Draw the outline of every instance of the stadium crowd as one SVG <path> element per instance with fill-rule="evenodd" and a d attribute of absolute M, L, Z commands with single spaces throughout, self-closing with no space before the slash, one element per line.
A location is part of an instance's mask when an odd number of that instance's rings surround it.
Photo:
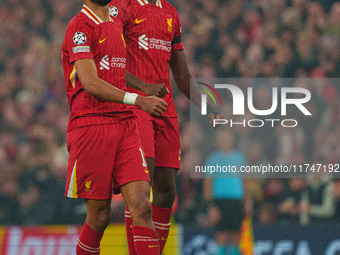
<path fill-rule="evenodd" d="M 81 10 L 82 1 L 27 0 L 23 2 L 18 0 L 0 0 L 0 201 L 0 225 L 19 224 L 29 225 L 38 224 L 83 224 L 86 211 L 82 201 L 65 198 L 64 193 L 68 154 L 66 148 L 66 130 L 69 113 L 61 62 L 61 47 L 66 27 L 70 19 Z M 219 0 L 173 0 L 181 18 L 185 51 L 193 76 L 202 78 L 227 77 L 285 77 L 340 78 L 340 5 L 337 1 L 281 0 L 241 0 L 237 1 Z M 295 164 L 321 162 L 325 164 L 340 164 L 340 115 L 339 84 L 335 82 L 320 82 L 308 87 L 314 96 L 308 108 L 314 112 L 312 117 L 301 119 L 301 126 L 291 129 L 280 128 L 255 130 L 250 128 L 235 129 L 235 148 L 244 154 L 250 166 L 268 162 L 275 164 Z M 244 179 L 245 191 L 251 202 L 245 211 L 261 224 L 269 224 L 290 222 L 304 224 L 329 221 L 340 221 L 340 180 L 314 177 L 306 179 L 301 178 L 281 179 Z M 190 178 L 190 163 L 189 156 L 190 144 L 202 145 L 204 141 L 203 130 L 194 121 L 189 122 L 190 111 L 189 102 L 174 86 L 174 97 L 178 113 L 182 140 L 182 162 L 177 181 L 178 189 L 175 217 L 176 221 L 186 224 L 200 224 L 204 226 L 212 226 L 216 217 L 203 198 L 203 180 Z M 113 221 L 121 223 L 124 219 L 124 204 L 120 198 L 112 202 Z M 270 87 L 260 86 L 255 96 L 264 108 L 271 103 Z M 205 148 L 205 151 L 191 151 L 190 157 L 202 163 L 213 148 Z"/>

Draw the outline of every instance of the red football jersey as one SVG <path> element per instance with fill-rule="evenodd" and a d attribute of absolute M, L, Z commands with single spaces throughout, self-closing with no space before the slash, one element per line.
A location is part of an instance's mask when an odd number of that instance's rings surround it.
<path fill-rule="evenodd" d="M 124 26 L 124 35 L 127 47 L 127 70 L 132 74 L 150 84 L 157 83 L 165 83 L 170 93 L 163 98 L 169 105 L 166 112 L 161 116 L 168 117 L 177 117 L 176 111 L 172 96 L 172 91 L 169 80 L 170 78 L 169 64 L 171 56 L 173 50 L 180 50 L 184 49 L 181 39 L 182 30 L 179 16 L 176 9 L 165 0 L 157 0 L 157 5 L 149 4 L 147 0 L 129 0 L 125 1 L 117 0 L 112 0 L 110 10 L 111 15 L 117 16 L 122 22 Z M 128 87 L 128 91 L 144 95 L 141 91 Z"/>
<path fill-rule="evenodd" d="M 68 131 L 84 126 L 108 123 L 116 123 L 119 119 L 132 116 L 133 114 L 131 107 L 124 104 L 120 104 L 102 100 L 86 93 L 78 78 L 74 64 L 75 60 L 86 59 L 93 59 L 97 68 L 98 77 L 118 88 L 122 90 L 126 90 L 125 74 L 126 62 L 126 47 L 123 35 L 123 27 L 121 21 L 114 17 L 110 17 L 110 22 L 104 22 L 85 5 L 77 16 L 72 19 L 67 28 L 64 41 L 62 48 L 62 61 L 66 83 L 66 91 L 71 112 L 68 127 Z"/>

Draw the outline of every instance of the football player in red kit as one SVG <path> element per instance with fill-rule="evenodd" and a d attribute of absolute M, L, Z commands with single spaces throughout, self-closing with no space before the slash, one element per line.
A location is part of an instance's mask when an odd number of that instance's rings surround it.
<path fill-rule="evenodd" d="M 141 140 L 147 161 L 152 185 L 153 196 L 152 209 L 152 217 L 159 239 L 161 254 L 166 242 L 170 226 L 171 209 L 176 196 L 175 180 L 177 172 L 180 168 L 180 135 L 178 121 L 170 84 L 170 77 L 169 64 L 178 87 L 190 99 L 190 81 L 191 75 L 188 68 L 183 49 L 184 49 L 181 39 L 182 30 L 179 16 L 175 8 L 165 0 L 113 0 L 110 5 L 110 14 L 117 17 L 122 21 L 124 28 L 124 36 L 127 48 L 127 77 L 128 91 L 142 95 L 156 95 L 163 98 L 168 105 L 167 110 L 161 115 L 157 117 L 151 115 L 136 108 L 135 112 L 137 116 L 137 125 L 139 132 L 143 134 Z M 126 208 L 125 219 L 129 249 L 129 254 L 136 254 L 133 244 L 131 213 Z M 131 78 L 131 74 L 141 79 L 142 83 Z"/>
<path fill-rule="evenodd" d="M 87 217 L 81 234 L 78 241 L 76 250 L 78 255 L 100 254 L 100 243 L 105 229 L 109 223 L 111 214 L 110 207 L 113 192 L 121 192 L 129 209 L 133 224 L 134 246 L 138 254 L 160 254 L 158 239 L 151 216 L 150 191 L 149 175 L 136 124 L 135 116 L 130 105 L 134 105 L 157 117 L 167 109 L 167 103 L 155 96 L 148 97 L 126 92 L 125 72 L 126 60 L 126 46 L 123 35 L 123 27 L 119 19 L 109 16 L 109 0 L 84 0 L 85 4 L 79 15 L 71 20 L 67 28 L 62 49 L 62 60 L 66 83 L 66 91 L 71 111 L 68 127 L 68 134 L 67 145 L 69 153 L 67 180 L 65 193 L 68 197 L 85 199 L 87 210 Z"/>

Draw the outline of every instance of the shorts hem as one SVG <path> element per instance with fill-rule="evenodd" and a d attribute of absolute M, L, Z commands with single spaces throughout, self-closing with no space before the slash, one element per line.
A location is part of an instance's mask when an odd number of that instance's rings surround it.
<path fill-rule="evenodd" d="M 175 165 L 171 164 L 155 164 L 155 167 L 159 167 L 172 168 L 178 170 L 180 170 L 180 165 L 173 166 Z"/>
<path fill-rule="evenodd" d="M 66 197 L 74 199 L 84 199 L 99 200 L 108 200 L 112 198 L 112 196 L 107 198 L 100 197 L 94 196 L 88 196 L 80 194 L 81 195 L 76 196 L 78 197 L 73 197 L 66 195 L 64 196 Z"/>

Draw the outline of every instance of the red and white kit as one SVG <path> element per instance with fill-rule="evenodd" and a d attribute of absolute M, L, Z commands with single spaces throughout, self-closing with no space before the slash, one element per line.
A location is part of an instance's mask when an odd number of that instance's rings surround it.
<path fill-rule="evenodd" d="M 126 90 L 125 74 L 126 62 L 126 46 L 123 35 L 123 26 L 118 18 L 111 16 L 109 22 L 104 22 L 85 5 L 82 10 L 70 23 L 67 29 L 62 50 L 62 60 L 66 82 L 66 90 L 71 113 L 68 125 L 68 140 L 69 160 L 65 196 L 77 198 L 100 199 L 110 199 L 114 190 L 129 182 L 141 180 L 149 180 L 149 177 L 136 125 L 135 116 L 131 107 L 127 105 L 104 101 L 86 93 L 77 75 L 74 62 L 83 59 L 93 59 L 97 68 L 99 78 L 122 90 Z"/>
<path fill-rule="evenodd" d="M 182 30 L 180 20 L 176 9 L 170 4 L 164 0 L 157 0 L 156 5 L 150 4 L 145 0 L 132 0 L 126 1 L 112 0 L 110 10 L 111 15 L 117 16 L 122 22 L 124 26 L 124 37 L 126 38 L 127 52 L 127 70 L 131 73 L 149 84 L 160 83 L 164 83 L 170 92 L 170 93 L 163 98 L 169 105 L 166 111 L 159 117 L 154 117 L 138 109 L 134 109 L 137 116 L 137 125 L 140 133 L 144 133 L 141 139 L 146 156 L 155 158 L 155 166 L 176 168 L 180 169 L 180 136 L 176 110 L 172 96 L 172 90 L 170 84 L 169 64 L 173 50 L 180 50 L 184 49 L 181 39 Z M 144 95 L 141 91 L 128 87 L 128 91 Z"/>

